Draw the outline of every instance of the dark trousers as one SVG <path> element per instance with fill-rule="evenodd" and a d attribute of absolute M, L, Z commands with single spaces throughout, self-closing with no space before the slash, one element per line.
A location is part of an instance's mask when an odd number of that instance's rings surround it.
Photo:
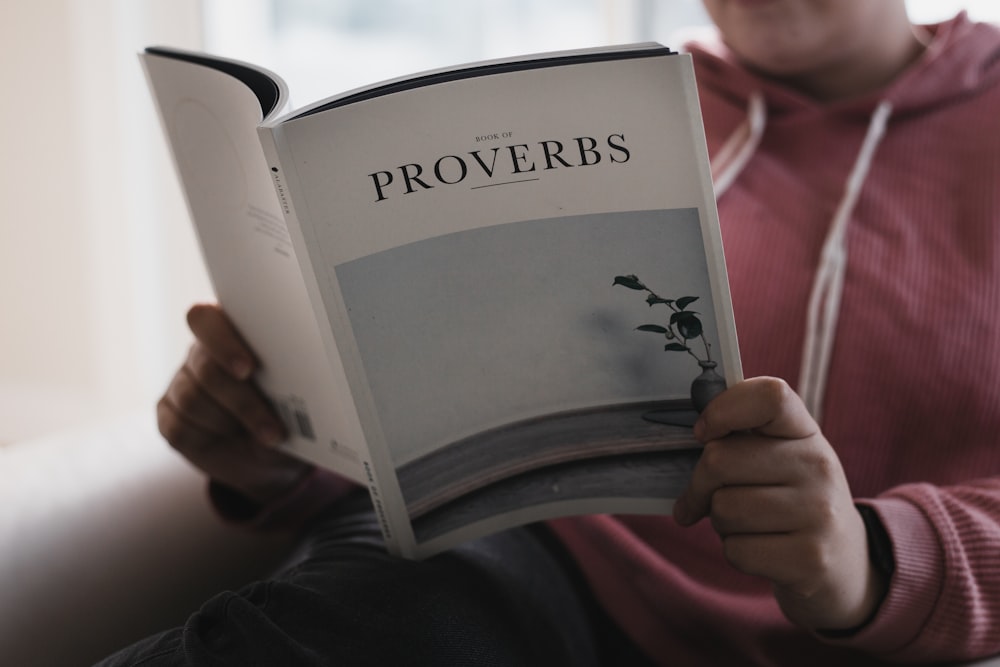
<path fill-rule="evenodd" d="M 356 498 L 312 524 L 295 559 L 274 578 L 213 597 L 182 626 L 143 640 L 99 663 L 101 667 L 138 666 L 316 667 L 323 666 L 553 666 L 650 665 L 597 606 L 561 545 L 543 526 L 531 526 L 480 539 L 419 563 L 388 556 L 367 498 Z"/>

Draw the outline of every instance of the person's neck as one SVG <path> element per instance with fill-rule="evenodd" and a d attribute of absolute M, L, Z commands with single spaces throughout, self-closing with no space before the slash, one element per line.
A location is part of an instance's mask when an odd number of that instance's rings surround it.
<path fill-rule="evenodd" d="M 884 88 L 894 80 L 910 65 L 920 57 L 926 47 L 927 40 L 911 26 L 908 30 L 896 33 L 893 38 L 879 42 L 875 48 L 861 53 L 854 53 L 840 60 L 810 71 L 780 79 L 787 85 L 817 100 L 830 102 L 858 97 Z"/>

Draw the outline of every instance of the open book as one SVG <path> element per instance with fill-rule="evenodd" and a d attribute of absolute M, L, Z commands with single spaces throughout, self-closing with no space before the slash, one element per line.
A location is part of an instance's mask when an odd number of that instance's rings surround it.
<path fill-rule="evenodd" d="M 690 430 L 692 383 L 703 371 L 725 385 L 742 379 L 711 179 L 690 58 L 651 43 L 479 63 L 402 78 L 338 95 L 296 111 L 288 111 L 286 87 L 278 77 L 252 65 L 195 53 L 152 47 L 140 55 L 165 129 L 217 297 L 263 363 L 259 381 L 292 433 L 286 449 L 368 487 L 392 552 L 420 558 L 484 533 L 570 513 L 668 513 L 699 455 Z"/>

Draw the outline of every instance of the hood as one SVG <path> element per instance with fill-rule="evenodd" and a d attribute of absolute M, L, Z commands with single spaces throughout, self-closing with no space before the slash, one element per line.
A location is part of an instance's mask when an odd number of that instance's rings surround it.
<path fill-rule="evenodd" d="M 818 107 L 870 114 L 881 100 L 892 103 L 894 117 L 944 104 L 1000 82 L 1000 27 L 990 24 L 972 22 L 963 11 L 953 19 L 939 24 L 922 26 L 932 37 L 923 55 L 885 89 L 853 99 L 828 103 L 817 101 L 747 71 L 714 30 L 694 41 L 684 44 L 683 49 L 694 56 L 696 75 L 700 85 L 732 101 L 736 106 L 745 107 L 753 93 L 762 94 L 767 101 L 768 114 L 775 118 L 798 111 L 814 110 Z"/>
<path fill-rule="evenodd" d="M 925 52 L 886 88 L 856 98 L 827 103 L 815 100 L 746 70 L 717 35 L 685 45 L 685 49 L 693 55 L 698 87 L 738 109 L 745 109 L 746 116 L 712 157 L 712 172 L 717 197 L 721 197 L 749 163 L 761 142 L 769 120 L 787 120 L 799 114 L 834 113 L 840 116 L 863 118 L 868 130 L 851 171 L 846 175 L 843 194 L 828 228 L 813 281 L 807 309 L 798 391 L 814 419 L 820 420 L 848 259 L 846 231 L 878 146 L 884 136 L 889 119 L 919 114 L 975 94 L 1000 82 L 1000 27 L 970 21 L 964 12 L 947 22 L 923 27 L 932 36 Z"/>

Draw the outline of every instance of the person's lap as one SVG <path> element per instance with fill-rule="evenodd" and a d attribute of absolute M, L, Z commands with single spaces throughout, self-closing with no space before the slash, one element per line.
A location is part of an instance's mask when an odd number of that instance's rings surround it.
<path fill-rule="evenodd" d="M 180 628 L 173 629 L 137 643 L 100 663 L 101 667 L 136 666 L 201 665 L 317 665 L 544 665 L 591 666 L 612 664 L 647 664 L 591 600 L 569 558 L 543 526 L 521 528 L 478 540 L 425 561 L 414 562 L 392 557 L 385 552 L 373 513 L 366 499 L 357 498 L 352 504 L 323 516 L 313 525 L 289 566 L 272 579 L 256 582 L 238 592 L 224 592 L 211 599 Z"/>

